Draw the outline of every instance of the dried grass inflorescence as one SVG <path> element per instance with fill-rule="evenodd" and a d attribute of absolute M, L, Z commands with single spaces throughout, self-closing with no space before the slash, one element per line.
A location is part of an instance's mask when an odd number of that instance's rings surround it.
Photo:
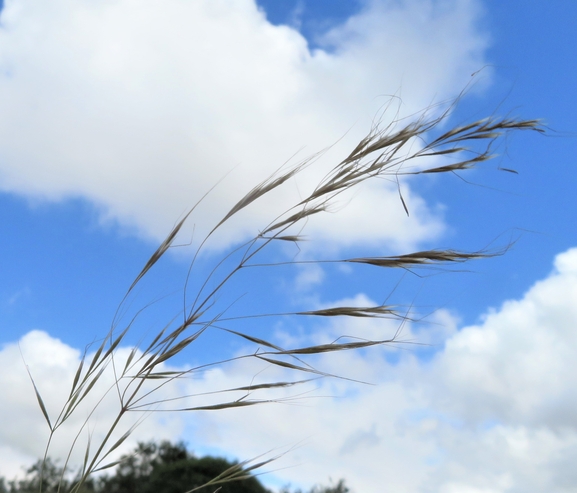
<path fill-rule="evenodd" d="M 117 363 L 115 355 L 137 318 L 144 315 L 146 307 L 139 311 L 131 322 L 119 329 L 115 320 L 109 333 L 90 358 L 85 353 L 73 379 L 67 400 L 56 417 L 50 417 L 39 390 L 34 386 L 39 405 L 51 433 L 45 450 L 47 458 L 53 437 L 79 409 L 80 404 L 96 389 L 96 385 L 106 369 L 112 366 L 117 383 L 106 392 L 116 393 L 119 405 L 117 417 L 110 423 L 108 433 L 97 443 L 87 442 L 81 471 L 71 490 L 77 492 L 92 473 L 118 465 L 111 457 L 134 430 L 134 425 L 121 432 L 127 413 L 152 411 L 165 401 L 154 400 L 154 393 L 165 384 L 200 370 L 192 367 L 184 371 L 167 371 L 164 365 L 188 348 L 208 329 L 217 329 L 254 344 L 255 350 L 237 358 L 252 358 L 316 378 L 329 376 L 301 359 L 306 356 L 394 343 L 396 338 L 320 344 L 307 347 L 284 348 L 264 339 L 222 326 L 232 318 L 223 318 L 226 308 L 218 310 L 218 295 L 242 269 L 304 263 L 363 264 L 370 267 L 411 269 L 426 265 L 463 262 L 496 254 L 496 252 L 466 252 L 451 250 L 430 250 L 391 256 L 376 256 L 267 263 L 257 263 L 257 256 L 278 241 L 299 243 L 302 239 L 301 232 L 308 218 L 327 212 L 338 195 L 366 181 L 385 176 L 392 177 L 433 173 L 453 173 L 472 168 L 492 157 L 493 143 L 508 132 L 521 130 L 544 131 L 539 121 L 491 117 L 451 129 L 436 137 L 430 137 L 450 115 L 447 109 L 431 119 L 426 112 L 406 124 L 397 121 L 382 128 L 378 125 L 340 162 L 323 178 L 307 197 L 301 200 L 254 235 L 252 239 L 226 253 L 206 280 L 191 294 L 186 283 L 183 295 L 184 302 L 181 314 L 160 329 L 148 344 L 132 350 L 123 365 Z M 280 170 L 251 190 L 234 205 L 197 248 L 190 267 L 189 277 L 207 240 L 239 212 L 281 186 L 315 162 L 312 158 L 286 170 Z M 292 312 L 242 315 L 233 319 L 259 317 L 353 317 L 406 319 L 408 315 L 390 305 L 361 307 L 341 306 Z M 289 381 L 275 381 L 215 391 L 224 396 L 239 392 L 246 392 L 242 398 L 224 399 L 219 403 L 188 407 L 173 407 L 177 411 L 205 411 L 258 405 L 272 400 L 248 398 L 249 392 L 297 386 L 311 379 Z M 169 251 L 186 221 L 193 215 L 196 205 L 176 225 L 146 263 L 129 288 L 121 306 L 158 261 Z M 239 464 L 234 471 L 214 480 L 213 485 L 246 477 L 248 472 L 271 461 L 267 460 L 252 465 Z M 88 415 L 70 446 L 69 460 L 82 434 L 88 432 Z M 217 269 L 240 253 L 239 259 L 224 275 Z M 443 165 L 435 164 L 434 156 L 442 156 Z M 409 212 L 400 193 L 402 205 Z M 183 396 L 174 396 L 175 403 Z M 455 162 L 446 162 L 454 156 Z"/>

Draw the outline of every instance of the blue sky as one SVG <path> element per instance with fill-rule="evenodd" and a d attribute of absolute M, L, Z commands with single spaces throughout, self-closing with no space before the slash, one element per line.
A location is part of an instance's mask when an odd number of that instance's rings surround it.
<path fill-rule="evenodd" d="M 405 327 L 405 337 L 431 345 L 423 349 L 380 350 L 318 359 L 323 368 L 376 384 L 371 388 L 326 380 L 306 392 L 350 397 L 307 399 L 294 406 L 264 406 L 247 417 L 243 412 L 146 420 L 135 439 L 151 437 L 185 438 L 194 448 L 244 458 L 299 443 L 279 467 L 290 467 L 268 476 L 271 486 L 289 482 L 304 485 L 344 475 L 355 491 L 381 491 L 388 480 L 392 491 L 573 491 L 577 483 L 562 466 L 577 450 L 577 421 L 570 415 L 577 398 L 575 391 L 577 260 L 575 151 L 576 45 L 573 40 L 577 4 L 553 0 L 543 4 L 481 0 L 313 2 L 234 1 L 226 9 L 219 3 L 153 2 L 137 9 L 130 1 L 97 4 L 14 0 L 5 3 L 0 19 L 0 360 L 6 397 L 0 407 L 0 422 L 18 424 L 0 429 L 0 474 L 10 475 L 42 453 L 44 444 L 27 436 L 45 431 L 15 343 L 19 342 L 27 364 L 57 409 L 62 378 L 72 379 L 79 350 L 106 334 L 125 291 L 170 227 L 217 181 L 224 178 L 204 203 L 179 241 L 195 243 L 244 193 L 297 152 L 299 160 L 342 139 L 320 162 L 333 163 L 362 137 L 388 94 L 399 96 L 401 115 L 409 115 L 435 102 L 454 97 L 479 73 L 448 124 L 463 122 L 494 114 L 544 119 L 548 134 L 510 134 L 497 148 L 499 157 L 462 176 L 432 177 L 408 182 L 405 196 L 412 216 L 405 216 L 394 187 L 366 188 L 322 223 L 311 222 L 301 256 L 400 253 L 425 248 L 498 249 L 514 241 L 506 255 L 469 264 L 466 272 L 425 271 L 423 278 L 395 271 L 385 276 L 327 268 L 281 269 L 263 278 L 253 271 L 232 285 L 219 302 L 226 304 L 242 296 L 231 310 L 258 312 L 330 305 L 342 300 L 414 304 L 432 323 Z M 135 344 L 178 310 L 191 251 L 183 246 L 160 262 L 130 309 L 172 292 L 171 297 L 155 306 L 125 342 Z M 233 326 L 287 345 L 324 341 L 343 333 L 378 335 L 396 329 L 392 325 L 291 322 Z M 250 210 L 209 246 L 197 265 L 200 280 L 228 247 L 268 222 L 269 214 L 319 177 L 313 172 L 283 195 Z M 238 353 L 244 345 L 217 333 L 172 364 L 192 364 Z M 195 389 L 250 381 L 263 369 L 250 366 L 223 369 L 199 377 Z M 289 247 L 272 252 L 270 259 L 292 258 L 297 252 Z M 69 436 L 65 431 L 53 454 L 64 454 Z"/>

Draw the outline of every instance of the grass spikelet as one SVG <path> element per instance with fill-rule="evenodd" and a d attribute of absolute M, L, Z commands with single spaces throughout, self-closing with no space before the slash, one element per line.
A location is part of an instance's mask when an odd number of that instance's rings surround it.
<path fill-rule="evenodd" d="M 297 315 L 312 316 L 335 317 L 363 317 L 378 318 L 394 316 L 398 318 L 399 314 L 391 307 L 386 306 L 368 307 L 351 307 L 341 306 L 339 307 L 307 311 L 303 312 L 296 312 Z"/>

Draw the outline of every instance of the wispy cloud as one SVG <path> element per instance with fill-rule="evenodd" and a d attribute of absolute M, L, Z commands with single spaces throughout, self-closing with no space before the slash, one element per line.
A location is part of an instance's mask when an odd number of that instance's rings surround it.
<path fill-rule="evenodd" d="M 18 290 L 8 297 L 7 301 L 8 305 L 15 305 L 18 301 L 24 297 L 28 296 L 31 294 L 31 290 L 28 286 Z"/>

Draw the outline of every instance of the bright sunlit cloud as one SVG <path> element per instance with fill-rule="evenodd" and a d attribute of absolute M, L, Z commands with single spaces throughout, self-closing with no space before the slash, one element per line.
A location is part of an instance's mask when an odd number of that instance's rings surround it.
<path fill-rule="evenodd" d="M 335 163 L 365 135 L 378 109 L 393 95 L 398 97 L 388 118 L 406 116 L 458 93 L 470 80 L 470 74 L 483 66 L 484 35 L 476 28 L 477 2 L 457 0 L 438 4 L 424 0 L 400 3 L 372 1 L 346 23 L 318 36 L 321 49 L 310 50 L 304 37 L 292 27 L 271 25 L 252 0 L 183 2 L 172 0 L 137 3 L 127 0 L 113 2 L 6 0 L 0 33 L 0 189 L 35 199 L 56 201 L 78 196 L 98 207 L 102 221 L 116 221 L 141 237 L 161 240 L 176 220 L 216 183 L 225 177 L 193 218 L 198 239 L 244 194 L 300 150 L 293 163 L 343 139 L 326 157 L 327 164 Z M 333 247 L 370 242 L 397 248 L 412 248 L 420 241 L 437 237 L 445 228 L 439 210 L 405 187 L 404 195 L 412 212 L 408 220 L 399 202 L 397 184 L 384 182 L 365 187 L 338 219 L 311 225 L 308 232 Z M 288 199 L 301 197 L 319 175 L 320 170 L 289 186 L 271 202 L 249 209 L 217 242 L 216 247 L 253 233 L 270 218 L 270 211 L 285 207 Z M 346 205 L 352 197 L 343 197 L 341 205 Z"/>

